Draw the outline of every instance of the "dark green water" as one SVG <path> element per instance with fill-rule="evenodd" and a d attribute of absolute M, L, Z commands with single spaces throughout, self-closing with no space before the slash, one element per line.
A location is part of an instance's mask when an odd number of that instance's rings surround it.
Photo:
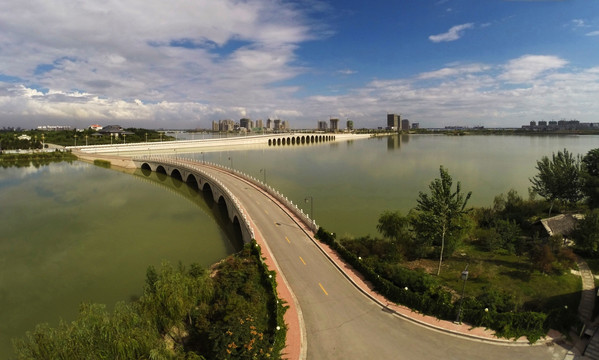
<path fill-rule="evenodd" d="M 221 217 L 206 202 L 203 196 L 192 191 L 185 185 L 166 177 L 159 179 L 156 174 L 146 177 L 140 173 L 134 176 L 78 162 L 73 164 L 61 163 L 39 167 L 0 169 L 0 355 L 4 360 L 12 350 L 10 338 L 22 336 L 41 321 L 56 325 L 60 318 L 71 320 L 75 318 L 79 304 L 85 301 L 112 305 L 116 302 L 140 295 L 145 278 L 145 271 L 149 265 L 160 266 L 162 261 L 190 263 L 196 262 L 208 266 L 235 251 Z"/>
<path fill-rule="evenodd" d="M 433 179 L 439 176 L 439 165 L 448 169 L 455 182 L 460 181 L 464 191 L 474 192 L 469 204 L 476 206 L 490 206 L 496 195 L 515 189 L 524 197 L 528 197 L 529 179 L 536 174 L 536 161 L 566 147 L 571 153 L 585 155 L 590 149 L 599 148 L 599 136 L 456 136 L 434 135 L 405 135 L 399 136 L 359 140 L 347 143 L 327 143 L 312 145 L 279 147 L 219 153 L 204 153 L 205 161 L 212 161 L 241 170 L 261 180 L 265 179 L 262 169 L 266 169 L 266 182 L 283 193 L 307 212 L 311 212 L 310 203 L 304 200 L 311 196 L 313 200 L 314 217 L 318 224 L 333 232 L 358 236 L 376 233 L 376 221 L 383 210 L 400 210 L 405 214 L 415 206 L 419 191 L 428 191 L 428 186 Z M 185 155 L 202 160 L 201 154 Z"/>

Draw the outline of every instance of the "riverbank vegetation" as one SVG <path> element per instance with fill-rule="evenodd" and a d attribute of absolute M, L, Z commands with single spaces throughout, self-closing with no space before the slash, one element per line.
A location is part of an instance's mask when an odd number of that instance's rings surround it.
<path fill-rule="evenodd" d="M 61 146 L 103 145 L 110 144 L 122 143 L 171 141 L 177 138 L 167 135 L 162 131 L 139 128 L 129 128 L 123 129 L 121 134 L 117 134 L 103 133 L 89 128 L 82 130 L 61 130 L 53 131 L 31 130 L 0 130 L 0 150 L 33 150 L 47 148 L 49 144 Z"/>
<path fill-rule="evenodd" d="M 23 339 L 14 341 L 18 359 L 192 359 L 280 359 L 285 344 L 286 328 L 283 318 L 286 307 L 276 294 L 276 285 L 273 272 L 268 270 L 262 261 L 260 247 L 253 242 L 244 247 L 240 253 L 230 256 L 209 270 L 196 265 L 186 267 L 182 265 L 174 266 L 166 263 L 158 270 L 152 267 L 148 268 L 143 294 L 135 301 L 118 303 L 111 312 L 102 304 L 81 304 L 79 318 L 72 322 L 63 321 L 56 329 L 45 325 L 39 325 Z"/>
<path fill-rule="evenodd" d="M 581 289 L 581 278 L 575 274 L 577 254 L 589 259 L 593 265 L 599 257 L 599 198 L 596 185 L 599 181 L 599 149 L 592 150 L 584 156 L 574 156 L 565 149 L 550 157 L 544 157 L 537 162 L 537 175 L 531 179 L 531 192 L 526 200 L 514 190 L 497 196 L 490 207 L 464 209 L 470 194 L 462 193 L 458 182 L 454 192 L 449 172 L 441 166 L 440 177 L 431 182 L 428 193 L 419 193 L 417 207 L 405 215 L 393 210 L 381 213 L 377 227 L 382 237 L 339 238 L 320 228 L 317 237 L 334 248 L 390 300 L 410 307 L 420 312 L 448 320 L 462 320 L 474 326 L 482 326 L 495 330 L 498 336 L 513 338 L 525 336 L 533 343 L 551 328 L 567 333 L 573 326 L 580 326 L 577 315 Z M 547 233 L 541 220 L 556 212 L 565 215 L 577 214 L 578 221 L 571 231 Z"/>
<path fill-rule="evenodd" d="M 72 162 L 78 158 L 69 151 L 54 151 L 52 152 L 37 152 L 15 153 L 4 153 L 0 154 L 0 165 L 2 168 L 13 167 L 25 167 L 32 166 L 37 167 L 49 164 L 53 162 L 58 162 L 65 161 Z"/>

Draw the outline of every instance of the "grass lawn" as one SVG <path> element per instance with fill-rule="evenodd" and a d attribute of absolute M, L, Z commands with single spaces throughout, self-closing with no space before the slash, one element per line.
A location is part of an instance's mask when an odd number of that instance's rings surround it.
<path fill-rule="evenodd" d="M 543 274 L 537 271 L 530 271 L 530 265 L 527 258 L 507 254 L 483 252 L 470 245 L 465 245 L 451 257 L 444 260 L 440 276 L 445 286 L 461 295 L 463 284 L 461 273 L 467 265 L 469 273 L 465 288 L 465 296 L 475 297 L 485 292 L 487 288 L 492 288 L 507 292 L 512 295 L 522 310 L 536 310 L 567 305 L 577 308 L 580 300 L 581 282 L 580 277 L 569 272 L 561 275 L 553 274 Z M 438 260 L 420 260 L 416 263 L 409 263 L 410 268 L 422 268 L 429 273 L 436 274 L 438 264 Z"/>

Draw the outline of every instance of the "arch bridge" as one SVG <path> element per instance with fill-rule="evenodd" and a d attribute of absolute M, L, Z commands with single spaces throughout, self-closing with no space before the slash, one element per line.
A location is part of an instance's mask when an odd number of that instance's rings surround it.
<path fill-rule="evenodd" d="M 254 233 L 246 213 L 237 199 L 220 181 L 198 167 L 192 163 L 166 157 L 147 157 L 143 158 L 134 158 L 133 161 L 137 168 L 162 173 L 177 179 L 200 191 L 211 193 L 214 200 L 220 206 L 225 207 L 229 219 L 235 227 L 239 229 L 244 243 L 250 242 L 254 237 Z"/>

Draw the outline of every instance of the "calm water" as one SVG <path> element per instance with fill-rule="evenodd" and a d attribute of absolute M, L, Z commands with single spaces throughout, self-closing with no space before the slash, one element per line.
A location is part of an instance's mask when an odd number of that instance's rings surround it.
<path fill-rule="evenodd" d="M 267 148 L 256 150 L 204 154 L 206 161 L 212 161 L 241 170 L 259 179 L 264 180 L 264 172 L 259 169 L 266 169 L 266 182 L 284 194 L 310 214 L 309 196 L 313 199 L 314 217 L 318 224 L 333 232 L 358 236 L 369 234 L 375 235 L 377 219 L 383 210 L 400 210 L 405 214 L 416 205 L 416 199 L 419 191 L 428 191 L 428 184 L 439 175 L 439 166 L 443 165 L 454 179 L 454 183 L 461 181 L 463 190 L 474 192 L 469 204 L 477 206 L 490 206 L 496 195 L 515 189 L 524 197 L 528 197 L 529 179 L 536 174 L 536 160 L 566 148 L 572 153 L 585 155 L 590 149 L 599 148 L 599 136 L 456 136 L 434 135 L 405 135 L 399 136 L 358 140 L 352 142 Z M 200 154 L 185 156 L 203 159 Z"/>
<path fill-rule="evenodd" d="M 188 264 L 195 262 L 208 266 L 234 251 L 226 228 L 222 224 L 218 212 L 214 213 L 201 196 L 169 178 L 159 180 L 154 173 L 149 179 L 141 175 L 133 176 L 79 162 L 54 164 L 42 167 L 0 169 L 0 258 L 0 358 L 6 358 L 12 351 L 11 338 L 22 336 L 41 321 L 56 325 L 59 318 L 71 320 L 75 318 L 79 304 L 84 301 L 111 304 L 141 294 L 148 265 L 159 267 L 163 260 Z"/>
<path fill-rule="evenodd" d="M 229 234 L 222 229 L 223 222 L 201 196 L 169 178 L 134 176 L 77 162 L 72 165 L 64 163 L 41 167 L 0 169 L 0 323 L 0 355 L 7 352 L 10 337 L 20 336 L 39 322 L 57 323 L 57 318 L 73 319 L 80 301 L 90 301 L 109 304 L 140 294 L 147 266 L 160 264 L 163 259 L 175 262 L 212 264 L 233 251 Z M 261 179 L 279 190 L 309 213 L 311 196 L 316 222 L 333 232 L 356 235 L 376 234 L 376 221 L 383 210 L 400 210 L 405 213 L 415 205 L 418 192 L 427 190 L 429 182 L 439 175 L 439 165 L 445 166 L 456 181 L 461 181 L 464 190 L 473 192 L 471 205 L 490 205 L 495 195 L 514 189 L 526 197 L 530 178 L 536 174 L 536 160 L 565 148 L 578 155 L 599 146 L 599 136 L 562 136 L 558 137 L 406 135 L 338 143 L 267 148 L 185 155 L 234 167 Z"/>

